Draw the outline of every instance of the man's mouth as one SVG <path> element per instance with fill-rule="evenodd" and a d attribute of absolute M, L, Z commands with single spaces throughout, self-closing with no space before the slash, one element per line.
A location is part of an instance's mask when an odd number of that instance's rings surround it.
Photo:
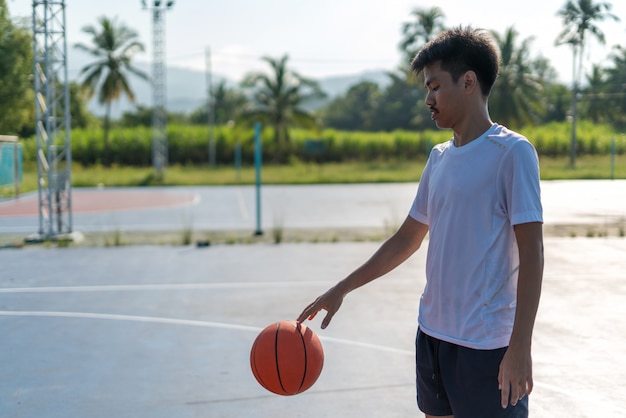
<path fill-rule="evenodd" d="M 435 119 L 436 115 L 439 113 L 437 109 L 432 107 L 430 109 L 430 115 L 431 119 Z"/>

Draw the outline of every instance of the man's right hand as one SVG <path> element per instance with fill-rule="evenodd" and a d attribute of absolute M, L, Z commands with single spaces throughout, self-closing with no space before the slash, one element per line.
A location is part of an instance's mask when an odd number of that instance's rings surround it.
<path fill-rule="evenodd" d="M 327 312 L 326 317 L 322 320 L 321 328 L 325 329 L 329 324 L 335 314 L 339 309 L 346 294 L 340 290 L 340 283 L 331 288 L 325 293 L 317 298 L 314 302 L 307 306 L 297 319 L 298 324 L 306 320 L 312 320 L 320 310 L 326 310 Z"/>

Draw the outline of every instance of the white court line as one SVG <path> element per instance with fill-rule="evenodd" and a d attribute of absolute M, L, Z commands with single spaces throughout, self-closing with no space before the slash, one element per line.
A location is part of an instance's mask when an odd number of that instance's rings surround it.
<path fill-rule="evenodd" d="M 76 292 L 98 292 L 121 291 L 151 291 L 174 290 L 191 290 L 214 289 L 243 288 L 299 286 L 303 287 L 328 285 L 335 282 L 325 281 L 297 281 L 295 282 L 232 282 L 210 283 L 178 283 L 127 285 L 104 285 L 82 286 L 65 286 L 43 287 L 5 288 L 0 288 L 0 294 L 15 293 L 53 293 Z"/>
<path fill-rule="evenodd" d="M 0 288 L 0 294 L 27 293 L 53 293 L 76 292 L 99 292 L 122 291 L 148 291 L 181 290 L 224 289 L 232 288 L 237 289 L 272 287 L 296 286 L 300 287 L 319 286 L 331 286 L 335 284 L 335 281 L 276 281 L 274 282 L 230 282 L 208 283 L 173 283 L 151 284 L 123 285 L 101 285 L 79 286 L 52 286 L 8 288 Z M 561 275 L 544 275 L 544 280 L 557 280 L 570 279 L 574 278 L 579 279 L 587 278 L 592 279 L 620 279 L 623 277 L 617 274 L 591 275 L 559 274 Z"/>
<path fill-rule="evenodd" d="M 105 292 L 128 291 L 149 291 L 192 290 L 215 289 L 243 289 L 271 287 L 282 287 L 287 286 L 292 287 L 331 286 L 335 284 L 335 281 L 276 281 L 274 282 L 230 282 L 208 283 L 173 283 L 151 284 L 121 285 L 101 285 L 79 286 L 52 286 L 9 288 L 0 288 L 0 294 L 29 293 L 56 293 Z M 621 279 L 623 276 L 610 274 L 600 275 L 573 275 L 565 274 L 563 275 L 544 275 L 544 280 L 585 279 L 583 278 L 596 279 Z"/>
<path fill-rule="evenodd" d="M 203 321 L 129 315 L 88 313 L 78 312 L 33 311 L 0 311 L 0 316 L 27 317 L 50 317 L 67 318 L 113 320 L 122 321 L 192 326 L 237 330 L 258 333 L 263 328 L 242 325 Z M 555 392 L 574 399 L 583 399 L 596 405 L 600 410 L 606 413 L 609 408 L 615 412 L 622 412 L 614 405 L 607 405 L 606 400 L 600 399 L 591 391 L 582 391 L 561 389 L 560 387 L 536 381 L 534 381 L 536 386 Z M 399 354 L 413 356 L 415 352 L 390 347 L 330 337 L 320 336 L 320 340 L 335 343 L 360 347 Z"/>
<path fill-rule="evenodd" d="M 374 344 L 355 341 L 323 336 L 318 335 L 320 340 L 324 341 L 355 346 L 366 348 L 369 348 L 380 351 L 384 351 L 398 354 L 407 355 L 412 357 L 416 354 L 413 351 L 384 346 Z"/>
<path fill-rule="evenodd" d="M 229 329 L 259 333 L 263 328 L 242 325 L 203 321 L 156 317 L 129 315 L 76 312 L 41 311 L 0 311 L 0 316 L 27 317 L 47 317 L 68 318 L 89 319 L 110 320 L 178 325 L 192 326 L 212 328 Z M 323 336 L 319 336 L 320 340 L 335 343 L 354 346 L 395 353 L 414 355 L 412 351 L 393 348 L 386 346 Z"/>
<path fill-rule="evenodd" d="M 169 318 L 128 315 L 75 312 L 43 311 L 0 311 L 0 316 L 45 317 L 91 319 L 111 320 L 135 322 L 154 323 L 205 327 L 216 328 L 239 330 L 255 332 L 260 332 L 262 328 L 241 325 L 220 323 L 205 321 L 189 320 Z"/>

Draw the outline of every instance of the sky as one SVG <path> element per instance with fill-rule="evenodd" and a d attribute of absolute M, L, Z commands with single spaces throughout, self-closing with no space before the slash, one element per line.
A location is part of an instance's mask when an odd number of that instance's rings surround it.
<path fill-rule="evenodd" d="M 555 14 L 567 0 L 448 0 L 444 2 L 433 0 L 255 0 L 177 0 L 166 14 L 166 65 L 206 71 L 206 50 L 210 49 L 210 64 L 212 72 L 239 82 L 250 71 L 268 71 L 267 64 L 260 60 L 262 56 L 279 57 L 289 54 L 288 67 L 309 78 L 356 74 L 371 70 L 396 70 L 402 63 L 398 45 L 402 38 L 401 25 L 412 20 L 410 13 L 416 8 L 440 7 L 446 16 L 444 22 L 445 26 L 471 25 L 503 33 L 511 25 L 519 32 L 519 41 L 532 36 L 531 52 L 533 57 L 541 55 L 548 58 L 563 83 L 571 83 L 572 53 L 568 46 L 555 47 L 555 40 L 562 29 L 561 19 Z M 80 30 L 85 26 L 96 23 L 99 16 L 114 18 L 137 31 L 147 50 L 136 56 L 137 61 L 149 63 L 152 58 L 152 29 L 151 12 L 141 8 L 141 0 L 66 0 L 66 37 L 69 46 L 78 42 L 89 43 L 89 37 Z M 606 20 L 599 25 L 606 37 L 606 46 L 591 40 L 585 59 L 587 69 L 594 63 L 609 65 L 607 59 L 613 45 L 620 44 L 626 47 L 626 0 L 595 0 L 612 2 L 612 13 L 620 17 L 621 21 Z M 32 0 L 7 0 L 10 15 L 30 18 L 32 14 Z"/>

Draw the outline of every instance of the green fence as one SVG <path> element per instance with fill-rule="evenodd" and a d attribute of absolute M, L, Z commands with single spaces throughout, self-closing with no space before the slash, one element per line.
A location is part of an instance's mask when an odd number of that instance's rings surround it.
<path fill-rule="evenodd" d="M 0 137 L 0 186 L 5 186 L 17 184 L 22 181 L 22 171 L 23 173 L 22 162 L 23 158 L 22 145 L 18 143 L 16 139 L 6 139 L 7 137 Z"/>

